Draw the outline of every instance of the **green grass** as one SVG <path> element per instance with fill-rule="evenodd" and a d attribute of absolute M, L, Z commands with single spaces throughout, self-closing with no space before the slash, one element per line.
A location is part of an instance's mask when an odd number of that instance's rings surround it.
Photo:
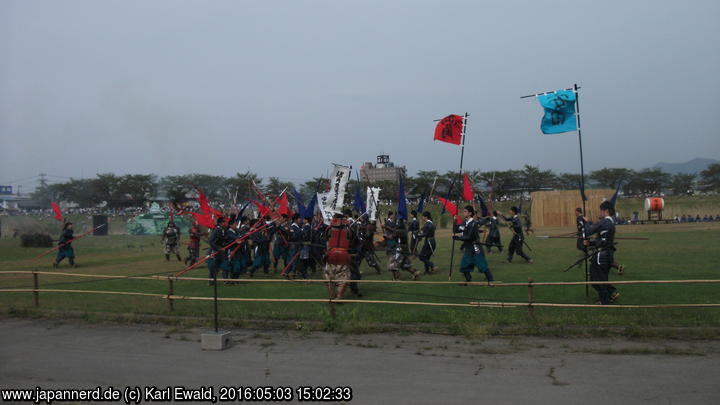
<path fill-rule="evenodd" d="M 220 302 L 222 321 L 241 325 L 253 322 L 280 322 L 297 329 L 325 329 L 351 333 L 390 330 L 424 331 L 478 335 L 509 333 L 572 335 L 592 330 L 595 335 L 620 333 L 628 336 L 671 335 L 675 332 L 657 332 L 681 328 L 711 328 L 695 335 L 702 337 L 716 337 L 720 328 L 720 309 L 593 309 L 535 308 L 535 319 L 528 319 L 527 308 L 454 308 L 348 303 L 336 306 L 334 319 L 327 303 L 264 303 Z M 620 240 L 616 258 L 627 267 L 625 276 L 610 275 L 612 280 L 693 279 L 720 279 L 720 224 L 705 224 L 628 226 L 618 228 L 618 236 L 648 237 L 648 241 Z M 208 323 L 212 313 L 212 301 L 175 301 L 172 313 L 166 300 L 149 297 L 80 294 L 40 293 L 40 310 L 34 310 L 32 293 L 0 293 L 0 313 L 34 315 L 57 311 L 82 313 L 93 319 L 121 316 L 168 316 L 179 319 L 196 318 Z M 79 268 L 69 269 L 66 262 L 56 271 L 91 274 L 128 275 L 171 274 L 183 268 L 182 262 L 165 261 L 158 236 L 114 235 L 105 237 L 88 236 L 74 244 Z M 528 241 L 534 251 L 525 251 L 535 260 L 535 264 L 505 263 L 505 254 L 489 253 L 488 261 L 497 280 L 504 282 L 526 282 L 530 276 L 537 282 L 562 281 L 585 281 L 581 268 L 561 271 L 578 257 L 574 239 L 544 239 L 531 236 Z M 473 301 L 527 302 L 527 288 L 408 284 L 360 284 L 366 300 L 379 300 L 466 303 Z M 625 285 L 618 287 L 622 294 L 619 304 L 720 303 L 720 284 L 682 284 L 678 285 Z M 167 294 L 168 282 L 119 279 L 108 280 L 40 275 L 40 288 L 124 291 Z M 220 297 L 273 298 L 328 298 L 323 284 L 289 283 L 244 283 L 238 286 L 219 285 Z M 19 247 L 19 239 L 1 238 L 0 243 L 0 270 L 28 270 L 51 271 L 52 254 L 34 262 L 29 259 L 45 249 Z M 587 298 L 584 286 L 560 287 L 536 286 L 534 290 L 536 302 L 571 303 L 594 303 L 597 299 L 593 289 Z M 438 250 L 434 260 L 441 269 L 441 273 L 421 278 L 447 282 L 451 241 L 443 230 L 438 239 Z M 206 282 L 176 281 L 175 295 L 212 297 Z M 26 288 L 32 286 L 32 276 L 0 274 L 0 288 Z M 387 271 L 378 276 L 364 264 L 362 268 L 366 279 L 391 279 Z M 452 280 L 460 282 L 462 278 L 457 269 L 461 254 L 455 254 Z M 206 267 L 202 266 L 186 276 L 207 277 Z M 538 235 L 569 232 L 568 228 L 538 231 Z M 473 272 L 475 281 L 485 280 L 482 275 Z M 378 251 L 378 256 L 385 262 L 385 253 Z M 509 234 L 503 234 L 504 243 L 509 242 Z"/>

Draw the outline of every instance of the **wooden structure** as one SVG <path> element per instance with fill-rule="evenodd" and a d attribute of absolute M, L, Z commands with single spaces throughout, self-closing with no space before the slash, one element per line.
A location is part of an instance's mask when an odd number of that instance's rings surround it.
<path fill-rule="evenodd" d="M 578 190 L 559 190 L 557 191 L 540 191 L 531 193 L 532 204 L 531 215 L 531 220 L 533 227 L 537 228 L 544 227 L 575 227 L 575 209 L 579 207 L 582 208 L 582 200 Z M 595 221 L 599 216 L 599 205 L 605 200 L 611 198 L 615 190 L 609 189 L 586 189 L 585 193 L 588 199 L 586 206 L 587 211 L 586 215 L 591 221 Z"/>

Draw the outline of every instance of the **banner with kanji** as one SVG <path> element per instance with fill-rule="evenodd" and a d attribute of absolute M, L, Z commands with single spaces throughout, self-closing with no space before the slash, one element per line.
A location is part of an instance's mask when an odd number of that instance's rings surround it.
<path fill-rule="evenodd" d="M 441 120 L 436 127 L 434 135 L 434 140 L 460 145 L 462 140 L 462 133 L 464 121 L 463 117 L 454 114 L 446 117 Z"/>
<path fill-rule="evenodd" d="M 577 131 L 577 125 L 575 113 L 575 105 L 577 97 L 573 90 L 558 90 L 556 92 L 537 96 L 540 105 L 544 108 L 544 115 L 541 122 L 541 131 L 545 134 L 555 134 L 573 131 Z"/>
<path fill-rule="evenodd" d="M 373 221 L 376 220 L 376 216 L 378 207 L 379 195 L 381 188 L 377 187 L 367 187 L 366 203 L 368 218 Z"/>
<path fill-rule="evenodd" d="M 343 207 L 346 188 L 348 183 L 351 171 L 351 167 L 335 164 L 332 174 L 330 178 L 331 186 L 329 193 L 330 193 L 327 204 L 325 206 L 326 210 L 336 213 L 340 213 Z"/>

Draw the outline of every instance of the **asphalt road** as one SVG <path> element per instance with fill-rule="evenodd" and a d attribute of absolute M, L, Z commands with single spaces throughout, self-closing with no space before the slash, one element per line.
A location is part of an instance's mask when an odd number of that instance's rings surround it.
<path fill-rule="evenodd" d="M 216 395 L 222 386 L 279 386 L 296 388 L 302 386 L 352 387 L 352 404 L 511 404 L 515 403 L 572 404 L 720 404 L 720 341 L 631 341 L 616 339 L 577 339 L 510 337 L 467 339 L 463 337 L 432 335 L 349 335 L 241 329 L 233 331 L 234 346 L 222 352 L 202 351 L 199 344 L 200 330 L 180 330 L 158 325 L 92 325 L 76 321 L 1 319 L 0 324 L 0 388 L 40 388 L 151 387 L 183 386 L 189 388 L 212 386 Z"/>

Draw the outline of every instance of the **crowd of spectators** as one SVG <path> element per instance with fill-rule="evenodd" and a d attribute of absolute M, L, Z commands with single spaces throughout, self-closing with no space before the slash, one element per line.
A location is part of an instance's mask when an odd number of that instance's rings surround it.
<path fill-rule="evenodd" d="M 716 216 L 705 214 L 702 218 L 698 213 L 696 216 L 688 215 L 682 214 L 684 215 L 674 217 L 674 221 L 678 223 L 704 222 L 709 222 L 720 221 L 720 214 L 714 215 Z"/>

